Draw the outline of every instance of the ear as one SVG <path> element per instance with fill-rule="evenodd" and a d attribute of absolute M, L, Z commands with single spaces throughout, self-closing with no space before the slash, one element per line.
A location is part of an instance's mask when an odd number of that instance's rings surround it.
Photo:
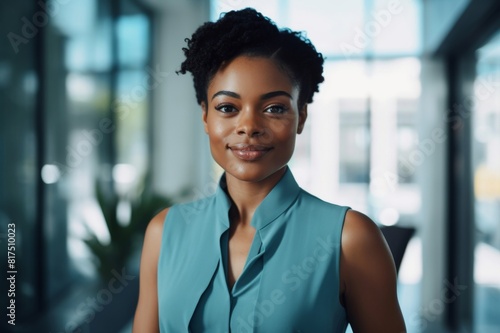
<path fill-rule="evenodd" d="M 204 125 L 205 132 L 208 134 L 208 126 L 207 122 L 208 112 L 208 108 L 205 102 L 201 102 L 202 116 L 202 121 Z"/>
<path fill-rule="evenodd" d="M 307 116 L 307 104 L 303 104 L 305 105 L 299 110 L 299 118 L 297 130 L 297 134 L 301 134 L 303 130 Z"/>

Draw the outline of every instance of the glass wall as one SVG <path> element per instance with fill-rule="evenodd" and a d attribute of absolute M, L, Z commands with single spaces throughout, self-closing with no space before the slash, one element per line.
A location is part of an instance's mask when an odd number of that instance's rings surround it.
<path fill-rule="evenodd" d="M 500 91 L 499 87 L 500 77 L 500 32 L 484 46 L 477 51 L 477 75 L 474 85 L 475 99 L 472 122 L 473 122 L 472 139 L 474 192 L 475 198 L 475 223 L 477 240 L 475 249 L 474 264 L 475 298 L 475 328 L 477 332 L 493 333 L 498 331 L 500 324 L 500 311 L 497 305 L 500 304 Z"/>
<path fill-rule="evenodd" d="M 96 281 L 103 264 L 96 242 L 104 246 L 112 241 L 110 226 L 105 219 L 107 209 L 122 225 L 130 221 L 130 192 L 134 193 L 145 177 L 150 157 L 148 124 L 151 92 L 154 81 L 154 70 L 150 67 L 151 49 L 151 14 L 136 0 L 79 0 L 65 1 L 50 0 L 3 3 L 0 7 L 0 31 L 10 32 L 0 48 L 0 103 L 1 107 L 0 136 L 0 243 L 3 247 L 8 224 L 16 224 L 16 252 L 19 275 L 17 282 L 18 324 L 34 323 L 41 313 L 48 313 L 68 296 Z M 101 207 L 98 200 L 99 194 L 110 198 L 119 197 L 120 207 Z M 81 298 L 68 312 L 75 314 Z M 6 298 L 2 297 L 1 306 L 6 306 Z M 61 326 L 53 329 L 63 331 L 68 328 Z M 122 266 L 105 268 L 122 270 Z"/>
<path fill-rule="evenodd" d="M 41 299 L 39 290 L 38 259 L 31 254 L 39 251 L 40 245 L 37 235 L 41 228 L 37 225 L 40 201 L 36 200 L 40 189 L 37 167 L 40 156 L 38 144 L 37 104 L 39 87 L 38 65 L 36 57 L 37 45 L 34 39 L 37 34 L 34 29 L 25 28 L 25 36 L 23 36 L 23 22 L 20 18 L 32 18 L 36 6 L 32 2 L 21 1 L 11 6 L 6 11 L 5 6 L 0 6 L 0 30 L 6 34 L 2 36 L 0 44 L 0 244 L 2 253 L 0 286 L 2 293 L 0 304 L 2 309 L 6 309 L 11 297 L 7 297 L 8 283 L 6 274 L 7 268 L 7 245 L 14 245 L 15 251 L 11 250 L 14 261 L 9 270 L 21 272 L 16 277 L 15 289 L 17 306 L 16 319 L 25 320 L 37 312 Z M 6 323 L 5 310 L 3 310 L 0 330 Z M 9 232 L 16 235 L 9 243 Z"/>
<path fill-rule="evenodd" d="M 81 274 L 93 275 L 91 259 L 95 259 L 83 240 L 94 236 L 99 243 L 106 245 L 111 241 L 110 231 L 96 197 L 97 183 L 111 191 L 107 194 L 118 192 L 119 197 L 126 197 L 145 176 L 148 160 L 148 121 L 147 112 L 149 108 L 151 69 L 149 65 L 150 45 L 150 17 L 132 1 L 108 2 L 96 2 L 92 5 L 86 1 L 72 3 L 79 8 L 68 8 L 63 22 L 57 22 L 61 33 L 65 35 L 64 52 L 65 89 L 67 98 L 68 128 L 67 158 L 74 161 L 62 181 L 73 190 L 68 196 L 69 245 L 67 249 Z M 82 23 L 81 15 L 86 16 L 87 24 Z"/>

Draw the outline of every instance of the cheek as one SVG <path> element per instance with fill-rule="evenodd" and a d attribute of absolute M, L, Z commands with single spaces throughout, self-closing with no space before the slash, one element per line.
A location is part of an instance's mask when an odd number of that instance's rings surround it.
<path fill-rule="evenodd" d="M 231 130 L 230 131 L 230 126 L 229 126 L 223 122 L 218 121 L 210 121 L 210 119 L 207 123 L 207 133 L 209 136 L 210 141 L 223 141 L 227 137 Z"/>
<path fill-rule="evenodd" d="M 278 121 L 272 121 L 266 124 L 264 128 L 264 135 L 260 139 L 261 142 L 265 143 L 280 142 L 284 143 L 290 140 L 295 135 L 296 131 L 296 121 L 292 120 Z"/>
<path fill-rule="evenodd" d="M 297 125 L 296 121 L 291 120 L 286 122 L 281 122 L 274 124 L 271 133 L 275 133 L 274 134 L 279 141 L 294 143 L 295 142 L 296 130 Z"/>

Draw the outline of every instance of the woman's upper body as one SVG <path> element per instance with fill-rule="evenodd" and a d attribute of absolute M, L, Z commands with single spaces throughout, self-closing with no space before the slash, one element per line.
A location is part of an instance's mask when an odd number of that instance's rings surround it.
<path fill-rule="evenodd" d="M 228 290 L 233 290 L 244 270 L 252 245 L 258 234 L 252 220 L 258 209 L 286 173 L 286 166 L 293 153 L 296 135 L 301 133 L 307 117 L 307 106 L 322 79 L 323 59 L 309 42 L 298 34 L 285 30 L 278 30 L 269 20 L 249 9 L 237 12 L 231 12 L 215 23 L 207 23 L 196 31 L 185 50 L 187 59 L 181 67 L 181 72 L 189 71 L 193 74 L 197 98 L 202 108 L 202 120 L 209 138 L 212 155 L 217 163 L 224 169 L 227 186 L 228 212 L 226 283 Z M 350 209 L 345 215 L 342 228 L 338 229 L 341 234 L 339 259 L 336 276 L 331 282 L 337 290 L 338 299 L 333 300 L 343 306 L 354 332 L 405 332 L 405 327 L 396 296 L 396 274 L 391 255 L 379 230 L 369 218 Z M 134 322 L 134 333 L 159 332 L 158 304 L 162 304 L 159 295 L 158 267 L 162 243 L 183 235 L 164 235 L 177 220 L 174 215 L 170 221 L 165 210 L 155 217 L 147 228 L 141 262 L 140 295 Z M 161 256 L 175 258 L 177 253 L 166 253 L 164 249 Z M 208 222 L 214 217 L 206 216 Z"/>
<path fill-rule="evenodd" d="M 321 238 L 307 246 L 302 243 L 291 245 L 274 232 L 269 247 L 282 241 L 281 252 L 269 249 L 276 260 L 265 261 L 271 268 L 268 275 L 260 278 L 259 284 L 266 285 L 259 290 L 259 318 L 265 322 L 252 322 L 246 314 L 248 303 L 231 318 L 235 327 L 240 329 L 232 332 L 245 332 L 242 327 L 256 327 L 256 331 L 265 332 L 269 325 L 297 324 L 298 317 L 309 318 L 314 314 L 320 320 L 310 324 L 323 325 L 324 330 L 314 330 L 309 332 L 328 332 L 325 327 L 341 328 L 345 314 L 355 332 L 404 332 L 404 327 L 396 297 L 394 266 L 378 228 L 365 216 L 352 210 L 347 210 L 342 234 L 339 276 L 331 275 L 324 268 L 336 267 L 335 255 L 328 256 L 328 261 L 322 261 L 328 250 L 323 251 L 331 244 L 333 254 L 338 254 L 334 248 L 335 241 L 316 223 L 321 215 L 316 206 L 308 206 L 317 211 L 305 219 L 294 211 L 282 219 L 293 232 L 287 232 L 288 242 L 296 240 L 298 231 L 324 232 L 324 242 Z M 134 332 L 159 332 L 159 322 L 167 322 L 188 325 L 192 332 L 210 331 L 196 329 L 211 322 L 202 316 L 207 314 L 207 310 L 194 310 L 204 306 L 209 309 L 208 313 L 217 314 L 224 310 L 227 300 L 224 296 L 234 292 L 243 294 L 255 291 L 249 279 L 253 278 L 255 267 L 245 267 L 245 280 L 238 280 L 242 274 L 233 276 L 240 284 L 239 289 L 226 270 L 226 279 L 219 279 L 224 273 L 218 274 L 212 280 L 210 300 L 201 298 L 209 287 L 199 287 L 212 278 L 213 269 L 219 261 L 219 253 L 214 252 L 220 245 L 215 241 L 220 234 L 219 224 L 211 228 L 206 223 L 201 233 L 191 230 L 207 241 L 193 245 L 185 233 L 177 242 L 189 242 L 180 247 L 187 251 L 173 254 L 165 253 L 166 260 L 179 259 L 176 265 L 187 266 L 184 284 L 178 283 L 182 274 L 175 270 L 172 279 L 187 290 L 170 290 L 171 299 L 160 301 L 157 295 L 164 295 L 165 281 L 157 281 L 159 275 L 163 279 L 168 278 L 168 266 L 158 268 L 160 250 L 166 246 L 164 237 L 171 240 L 180 235 L 166 235 L 165 230 L 174 230 L 186 221 L 177 212 L 170 220 L 166 219 L 167 209 L 152 220 L 147 230 L 141 265 L 140 297 L 134 324 Z M 248 260 L 256 255 L 255 249 L 251 251 L 241 243 L 242 250 L 227 248 L 228 262 L 232 260 L 233 266 L 244 267 Z M 180 308 L 161 312 L 160 316 L 173 317 L 160 320 L 158 304 L 163 302 L 163 310 L 173 305 Z M 313 305 L 306 300 L 314 300 L 320 307 L 316 313 L 308 313 Z M 331 214 L 331 230 L 340 230 L 334 225 L 340 218 Z M 195 257 L 201 253 L 206 260 L 186 262 L 186 258 Z M 324 316 L 320 310 L 336 309 L 338 313 Z M 192 218 L 192 205 L 187 214 L 195 226 L 201 220 Z M 316 247 L 321 251 L 311 253 L 310 259 L 303 254 Z M 317 238 L 317 234 L 309 235 L 304 234 L 301 239 L 308 240 Z M 301 297 L 307 301 L 297 305 L 293 300 Z M 164 226 L 165 221 L 177 224 L 175 228 Z M 312 273 L 308 271 L 306 260 L 311 259 Z M 205 222 L 218 223 L 217 219 L 205 218 Z M 318 282 L 318 278 L 329 276 L 329 281 Z M 305 311 L 306 315 L 297 314 L 297 309 Z M 287 310 L 293 311 L 293 316 L 287 317 Z M 213 319 L 228 318 L 220 314 Z M 315 199 L 307 198 L 302 204 Z M 207 233 L 207 229 L 219 233 Z M 263 268 L 259 267 L 256 272 L 262 272 Z M 214 241 L 211 246 L 207 246 L 209 241 Z M 158 274 L 158 269 L 163 270 L 163 274 Z M 332 299 L 324 298 L 329 294 Z M 218 307 L 209 306 L 218 303 Z M 337 293 L 331 288 L 338 288 Z M 273 302 L 271 310 L 269 301 Z M 225 291 L 223 283 L 227 283 Z M 218 323 L 224 325 L 227 321 Z"/>
<path fill-rule="evenodd" d="M 215 194 L 205 199 L 172 207 L 164 224 L 161 250 L 158 265 L 158 295 L 160 332 L 316 332 L 344 332 L 347 324 L 344 308 L 341 304 L 339 270 L 341 230 L 347 208 L 326 203 L 301 189 L 288 169 L 279 181 L 259 205 L 253 214 L 250 226 L 255 230 L 249 249 L 245 241 L 236 242 L 234 236 L 237 232 L 230 218 L 232 200 L 227 194 L 225 174 Z M 232 274 L 228 274 L 231 262 L 233 267 Z"/>

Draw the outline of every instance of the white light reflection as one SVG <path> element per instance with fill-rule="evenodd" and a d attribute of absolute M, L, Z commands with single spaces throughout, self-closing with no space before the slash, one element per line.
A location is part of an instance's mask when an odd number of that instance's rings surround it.
<path fill-rule="evenodd" d="M 115 183 L 115 188 L 118 194 L 122 196 L 129 194 L 133 187 L 137 178 L 137 173 L 136 169 L 133 165 L 127 164 L 116 164 L 112 170 L 112 176 Z"/>
<path fill-rule="evenodd" d="M 132 207 L 129 201 L 122 200 L 118 203 L 117 207 L 117 211 L 116 211 L 118 223 L 122 226 L 127 226 L 130 222 L 132 211 Z"/>
<path fill-rule="evenodd" d="M 90 77 L 72 73 L 67 76 L 66 84 L 66 88 L 68 93 L 72 100 L 82 102 L 91 99 L 95 92 L 95 85 L 93 81 Z"/>
<path fill-rule="evenodd" d="M 115 182 L 125 184 L 129 184 L 134 182 L 136 178 L 136 170 L 134 166 L 129 164 L 118 164 L 113 167 L 112 175 Z"/>
<path fill-rule="evenodd" d="M 47 184 L 52 184 L 57 182 L 60 178 L 61 174 L 59 168 L 55 165 L 51 164 L 47 164 L 42 167 L 41 172 L 41 177 L 43 182 Z"/>
<path fill-rule="evenodd" d="M 380 212 L 379 216 L 379 220 L 382 224 L 386 226 L 390 226 L 395 225 L 398 221 L 400 216 L 398 211 L 396 209 L 392 208 L 385 208 Z"/>

